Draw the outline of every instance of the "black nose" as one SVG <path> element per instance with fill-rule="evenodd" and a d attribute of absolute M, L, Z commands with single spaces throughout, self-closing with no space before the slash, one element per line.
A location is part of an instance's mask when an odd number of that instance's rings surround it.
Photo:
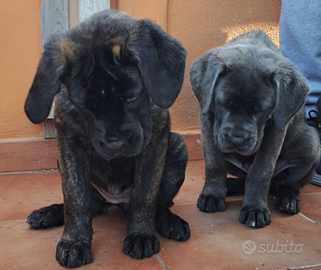
<path fill-rule="evenodd" d="M 236 148 L 243 145 L 245 141 L 245 137 L 240 135 L 241 134 L 233 134 L 221 133 L 219 134 L 220 138 L 220 141 L 223 143 Z"/>
<path fill-rule="evenodd" d="M 231 135 L 233 136 L 229 136 L 228 139 L 229 144 L 235 147 L 241 146 L 244 143 L 245 139 L 243 136 L 235 135 Z"/>
<path fill-rule="evenodd" d="M 112 151 L 116 151 L 122 149 L 125 144 L 125 141 L 117 137 L 108 137 L 103 141 L 99 141 L 100 145 L 102 148 L 106 148 Z"/>

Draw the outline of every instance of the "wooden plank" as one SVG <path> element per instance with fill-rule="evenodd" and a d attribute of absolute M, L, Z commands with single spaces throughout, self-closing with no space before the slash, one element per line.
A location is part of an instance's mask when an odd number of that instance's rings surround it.
<path fill-rule="evenodd" d="M 56 131 L 54 123 L 55 120 L 53 119 L 46 119 L 44 123 L 43 132 L 45 133 L 43 134 L 44 138 L 48 139 L 51 138 L 55 138 L 56 136 Z"/>
<path fill-rule="evenodd" d="M 42 41 L 42 45 L 44 45 L 51 35 L 56 34 L 60 34 L 68 30 L 69 26 L 68 15 L 68 0 L 46 0 L 42 2 L 40 14 L 41 36 Z"/>
<path fill-rule="evenodd" d="M 71 28 L 78 24 L 79 22 L 79 0 L 69 0 L 69 28 Z"/>
<path fill-rule="evenodd" d="M 76 25 L 81 21 L 82 21 L 92 15 L 93 13 L 98 12 L 104 9 L 118 9 L 118 0 L 95 0 L 91 1 L 77 0 L 69 0 L 69 24 L 70 28 L 71 28 Z"/>
<path fill-rule="evenodd" d="M 83 21 L 95 13 L 105 9 L 110 9 L 110 0 L 79 0 L 79 17 L 81 23 Z"/>

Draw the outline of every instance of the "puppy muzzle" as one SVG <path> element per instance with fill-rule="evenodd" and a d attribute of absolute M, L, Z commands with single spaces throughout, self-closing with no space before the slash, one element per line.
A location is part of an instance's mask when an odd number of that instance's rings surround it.
<path fill-rule="evenodd" d="M 143 142 L 143 136 L 135 135 L 131 133 L 127 133 L 128 136 L 124 137 L 125 136 L 113 137 L 109 136 L 107 137 L 99 136 L 93 140 L 93 144 L 97 152 L 102 156 L 108 159 L 111 159 L 115 157 L 120 155 L 127 156 L 134 156 L 138 154 L 141 150 Z"/>
<path fill-rule="evenodd" d="M 256 141 L 255 137 L 250 136 L 246 134 L 235 134 L 219 133 L 218 136 L 218 144 L 219 150 L 223 152 L 224 153 L 229 153 L 236 152 L 244 156 L 248 156 L 252 154 L 254 149 L 256 145 Z"/>

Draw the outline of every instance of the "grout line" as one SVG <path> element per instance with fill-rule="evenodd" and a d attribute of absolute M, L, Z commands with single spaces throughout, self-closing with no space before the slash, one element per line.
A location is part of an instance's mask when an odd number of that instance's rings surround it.
<path fill-rule="evenodd" d="M 156 252 L 155 256 L 161 264 L 165 270 L 170 270 L 168 268 L 163 261 Z"/>
<path fill-rule="evenodd" d="M 289 267 L 285 269 L 278 269 L 281 270 L 294 270 L 305 269 L 319 267 L 321 266 L 321 264 L 318 264 L 314 265 L 310 265 L 298 267 Z"/>
<path fill-rule="evenodd" d="M 320 227 L 321 227 L 321 225 L 315 221 L 313 220 L 301 213 L 298 213 L 299 215 L 311 222 Z"/>
<path fill-rule="evenodd" d="M 180 206 L 193 205 L 197 205 L 197 204 L 196 202 L 192 203 L 178 203 L 180 204 L 175 203 L 175 200 L 174 202 L 174 206 Z M 242 201 L 242 198 L 237 198 L 233 199 L 230 199 L 226 200 L 226 203 L 231 202 L 238 201 Z"/>
<path fill-rule="evenodd" d="M 24 220 L 19 220 L 5 221 L 0 221 L 0 224 L 13 223 L 22 222 L 26 222 L 26 219 L 22 219 Z"/>
<path fill-rule="evenodd" d="M 59 170 L 55 169 L 44 169 L 42 170 L 38 170 L 24 171 L 8 172 L 0 172 L 0 175 L 4 175 L 17 174 L 34 173 L 39 173 L 37 174 L 46 173 L 55 172 Z"/>
<path fill-rule="evenodd" d="M 243 197 L 239 198 L 233 198 L 229 197 L 229 199 L 226 199 L 225 203 L 226 201 L 226 203 L 230 201 L 242 201 L 243 199 Z"/>
<path fill-rule="evenodd" d="M 175 201 L 173 206 L 181 206 L 192 205 L 196 205 L 196 203 L 184 203 L 176 204 Z"/>
<path fill-rule="evenodd" d="M 300 196 L 310 195 L 314 195 L 319 194 L 321 193 L 320 191 L 318 192 L 314 192 L 304 193 L 300 193 Z"/>

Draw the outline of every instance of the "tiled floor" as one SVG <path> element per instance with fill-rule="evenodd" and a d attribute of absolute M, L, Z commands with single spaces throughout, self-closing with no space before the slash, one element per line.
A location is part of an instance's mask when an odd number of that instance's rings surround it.
<path fill-rule="evenodd" d="M 116 207 L 110 208 L 109 212 L 94 219 L 93 223 L 94 233 L 92 247 L 94 262 L 81 268 L 82 269 L 185 269 L 226 269 L 230 270 L 239 269 L 306 269 L 299 267 L 315 265 L 314 269 L 321 269 L 321 188 L 310 185 L 304 188 L 300 195 L 301 205 L 301 213 L 294 216 L 288 216 L 275 211 L 273 207 L 273 199 L 270 199 L 270 207 L 272 214 L 272 225 L 262 229 L 251 229 L 246 227 L 238 222 L 238 213 L 241 206 L 241 197 L 232 197 L 227 199 L 227 211 L 208 215 L 197 210 L 196 202 L 204 182 L 204 161 L 189 162 L 185 182 L 180 192 L 175 199 L 175 206 L 171 209 L 189 222 L 192 234 L 190 239 L 184 243 L 180 243 L 160 237 L 161 250 L 158 255 L 148 259 L 138 260 L 132 259 L 124 255 L 121 251 L 126 231 L 126 218 L 122 219 L 122 212 Z M 62 227 L 44 230 L 31 230 L 24 221 L 31 211 L 37 208 L 62 201 L 61 186 L 59 174 L 54 171 L 45 173 L 5 174 L 0 175 L 0 269 L 62 269 L 55 259 L 55 249 L 62 233 Z M 248 255 L 242 251 L 242 246 L 245 241 L 252 241 L 252 249 L 244 250 L 254 254 Z"/>

